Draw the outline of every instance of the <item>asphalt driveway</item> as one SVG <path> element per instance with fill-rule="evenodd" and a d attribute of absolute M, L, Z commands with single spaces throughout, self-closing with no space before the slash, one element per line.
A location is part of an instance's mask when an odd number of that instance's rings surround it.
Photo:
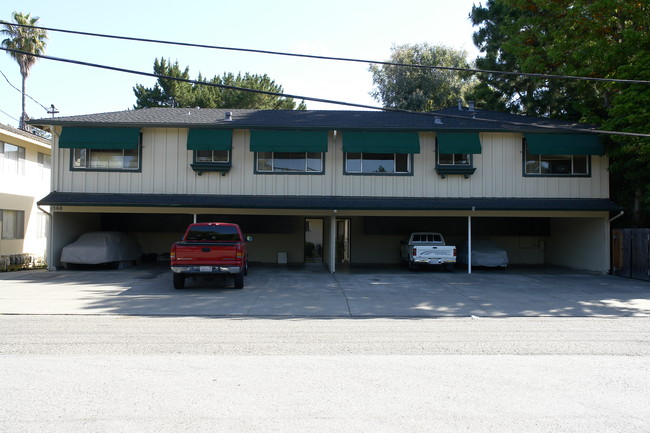
<path fill-rule="evenodd" d="M 471 274 L 458 270 L 450 273 L 435 271 L 410 271 L 400 268 L 349 268 L 330 275 L 321 264 L 298 267 L 251 266 L 244 290 L 232 289 L 232 280 L 188 280 L 185 290 L 175 290 L 172 285 L 171 274 L 167 266 L 158 264 L 118 270 L 26 271 L 0 274 L 0 314 L 80 314 L 159 316 L 291 317 L 344 317 L 348 318 L 393 317 L 429 318 L 442 317 L 611 317 L 650 316 L 650 283 L 606 275 L 542 268 L 499 270 L 476 270 Z"/>

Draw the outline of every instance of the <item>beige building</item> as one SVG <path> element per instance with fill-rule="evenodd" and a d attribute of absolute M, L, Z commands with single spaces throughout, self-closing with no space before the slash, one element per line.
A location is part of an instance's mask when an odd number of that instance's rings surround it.
<path fill-rule="evenodd" d="M 608 160 L 596 135 L 579 125 L 458 107 L 431 113 L 415 114 L 384 112 L 243 110 L 156 108 L 32 121 L 54 132 L 52 193 L 39 202 L 50 207 L 53 217 L 50 263 L 59 267 L 61 249 L 86 231 L 115 230 L 126 232 L 140 243 L 146 253 L 164 255 L 192 221 L 234 221 L 256 239 L 250 246 L 250 263 L 302 263 L 321 259 L 333 273 L 340 264 L 384 264 L 399 262 L 400 240 L 411 231 L 438 231 L 456 245 L 475 237 L 489 238 L 508 251 L 511 264 L 550 264 L 607 273 L 609 266 L 609 220 L 621 210 L 609 200 Z"/>
<path fill-rule="evenodd" d="M 27 132 L 5 125 L 0 126 L 0 271 L 10 266 L 26 266 L 44 263 L 46 254 L 47 214 L 37 206 L 37 201 L 50 193 L 51 173 L 51 150 L 50 141 Z"/>

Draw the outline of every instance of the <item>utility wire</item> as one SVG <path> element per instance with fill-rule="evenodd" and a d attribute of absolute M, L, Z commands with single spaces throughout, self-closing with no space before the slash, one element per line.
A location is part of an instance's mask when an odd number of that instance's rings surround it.
<path fill-rule="evenodd" d="M 2 70 L 0 70 L 0 73 L 5 79 L 10 86 L 22 94 L 22 90 L 18 89 L 15 85 L 12 84 Z M 25 94 L 25 96 L 29 98 L 40 106 L 47 111 L 49 109 L 42 104 L 29 95 Z"/>
<path fill-rule="evenodd" d="M 19 122 L 19 119 L 16 118 L 4 111 L 0 109 L 0 112 L 7 116 L 8 117 L 14 120 Z"/>
<path fill-rule="evenodd" d="M 404 113 L 422 115 L 432 117 L 442 117 L 469 120 L 466 116 L 453 115 L 433 112 L 420 112 L 396 108 L 372 106 L 368 105 L 297 95 L 253 89 L 182 78 L 169 76 L 117 67 L 75 60 L 30 53 L 27 52 L 0 47 L 0 50 L 37 57 L 49 60 L 84 66 L 132 74 L 162 79 L 166 79 L 198 85 L 203 85 L 225 89 L 248 92 L 286 98 L 303 100 L 375 110 Z M 528 127 L 532 126 L 552 130 L 562 130 L 575 132 L 576 128 L 548 125 L 533 124 L 533 125 L 520 122 L 493 120 L 492 119 L 473 118 L 472 120 L 494 123 L 506 124 L 518 126 Z M 600 134 L 641 137 L 650 137 L 650 134 L 601 130 L 585 128 L 580 131 L 582 132 Z"/>
<path fill-rule="evenodd" d="M 39 26 L 32 26 L 21 24 L 9 23 L 5 21 L 0 21 L 1 24 L 32 28 L 55 32 L 122 40 L 201 48 L 275 55 L 337 61 L 351 62 L 389 66 L 409 67 L 413 68 L 446 70 L 463 72 L 480 73 L 499 75 L 520 76 L 550 79 L 561 79 L 604 82 L 624 83 L 635 84 L 650 84 L 650 80 L 640 80 L 605 78 L 564 75 L 542 74 L 492 70 L 414 64 L 400 63 L 339 57 L 323 56 L 254 49 L 219 46 L 142 38 L 87 32 Z"/>

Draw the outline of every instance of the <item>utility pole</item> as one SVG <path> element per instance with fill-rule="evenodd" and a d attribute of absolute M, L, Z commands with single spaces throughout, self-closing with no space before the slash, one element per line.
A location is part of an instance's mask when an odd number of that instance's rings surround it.
<path fill-rule="evenodd" d="M 46 110 L 48 114 L 52 114 L 53 119 L 55 114 L 59 113 L 59 112 L 53 104 L 51 104 L 50 108 Z"/>

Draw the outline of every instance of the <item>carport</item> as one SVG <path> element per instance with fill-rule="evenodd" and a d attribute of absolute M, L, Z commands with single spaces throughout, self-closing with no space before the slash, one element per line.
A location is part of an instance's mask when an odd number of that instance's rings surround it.
<path fill-rule="evenodd" d="M 60 250 L 86 231 L 113 230 L 126 232 L 140 242 L 145 252 L 163 258 L 173 242 L 179 239 L 189 223 L 215 220 L 239 223 L 247 234 L 252 234 L 256 239 L 250 250 L 252 263 L 296 263 L 305 263 L 305 234 L 309 220 L 322 220 L 322 260 L 333 273 L 338 263 L 369 264 L 396 264 L 399 257 L 399 240 L 412 231 L 434 231 L 443 233 L 448 243 L 457 245 L 471 237 L 488 237 L 508 251 L 512 264 L 547 264 L 600 272 L 609 271 L 609 218 L 620 209 L 608 199 L 514 199 L 507 198 L 453 199 L 274 196 L 167 195 L 62 193 L 53 192 L 38 203 L 42 206 L 51 206 L 52 224 L 49 262 L 53 267 L 60 266 Z"/>

